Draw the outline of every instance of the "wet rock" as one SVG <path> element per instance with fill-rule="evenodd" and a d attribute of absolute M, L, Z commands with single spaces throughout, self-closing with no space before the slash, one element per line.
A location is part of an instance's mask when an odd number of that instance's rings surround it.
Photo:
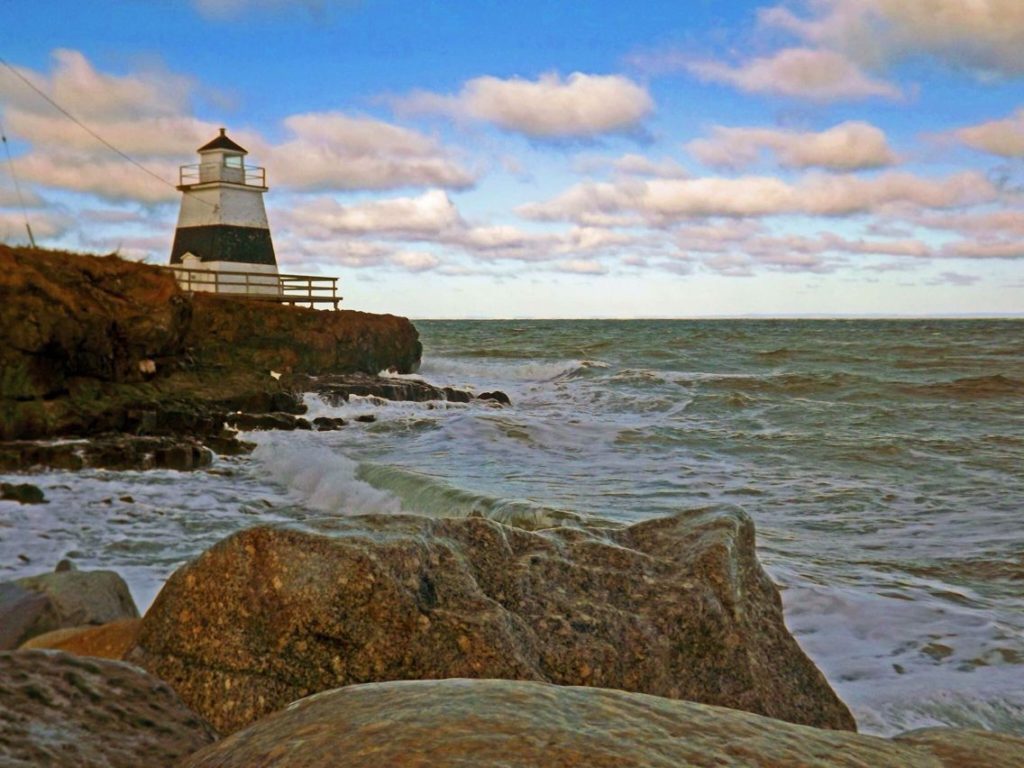
<path fill-rule="evenodd" d="M 473 394 L 470 392 L 465 390 L 461 390 L 449 387 L 445 387 L 443 390 L 445 397 L 444 399 L 450 402 L 467 403 L 473 399 Z"/>
<path fill-rule="evenodd" d="M 471 402 L 475 395 L 470 391 L 448 387 L 439 387 L 420 380 L 412 379 L 397 379 L 354 374 L 356 375 L 309 377 L 301 378 L 293 377 L 292 383 L 301 387 L 306 391 L 316 392 L 325 402 L 337 406 L 349 401 L 351 396 L 370 397 L 388 401 L 405 401 L 420 402 L 443 401 L 461 403 Z"/>
<path fill-rule="evenodd" d="M 209 435 L 203 438 L 204 445 L 219 455 L 233 456 L 251 453 L 257 446 L 252 442 L 240 440 L 237 435 L 239 431 L 232 429 L 222 429 L 217 435 Z"/>
<path fill-rule="evenodd" d="M 297 429 L 310 430 L 312 426 L 308 420 L 284 412 L 258 414 L 238 413 L 229 414 L 226 418 L 226 422 L 234 428 L 245 431 L 270 430 L 280 430 L 293 431 Z"/>
<path fill-rule="evenodd" d="M 171 683 L 187 702 L 224 732 L 236 730 L 304 695 L 340 686 L 373 681 L 462 677 L 520 679 L 624 689 L 727 706 L 825 728 L 854 729 L 853 718 L 785 628 L 779 594 L 756 560 L 752 522 L 739 510 L 689 512 L 624 528 L 563 528 L 529 532 L 480 518 L 434 519 L 397 515 L 338 518 L 328 537 L 260 526 L 224 540 L 171 577 L 144 619 L 137 646 L 127 657 Z"/>
<path fill-rule="evenodd" d="M 120 662 L 80 658 L 59 652 L 32 650 L 0 653 L 0 763 L 7 768 L 131 768 L 141 767 L 170 768 L 180 763 L 181 759 L 215 740 L 216 735 L 212 728 L 185 706 L 169 686 L 138 669 Z"/>
<path fill-rule="evenodd" d="M 23 578 L 0 585 L 0 617 L 5 618 L 1 625 L 8 629 L 0 634 L 17 636 L 5 643 L 7 648 L 16 647 L 33 637 L 53 630 L 84 625 L 98 625 L 122 619 L 138 618 L 139 614 L 126 584 L 119 575 L 111 571 L 82 571 L 67 570 Z M 36 597 L 31 599 L 25 592 L 33 593 Z"/>
<path fill-rule="evenodd" d="M 0 500 L 18 501 L 21 504 L 39 504 L 46 503 L 45 496 L 42 490 L 34 485 L 26 483 L 18 484 L 0 483 Z"/>
<path fill-rule="evenodd" d="M 313 419 L 313 426 L 318 431 L 332 431 L 337 430 L 345 426 L 346 424 L 345 420 L 341 418 L 323 417 L 318 417 Z"/>
<path fill-rule="evenodd" d="M 32 638 L 21 645 L 19 649 L 49 649 L 58 650 L 76 655 L 113 659 L 122 659 L 126 653 L 136 642 L 141 624 L 141 619 L 136 618 L 122 620 L 98 626 L 81 626 L 56 630 Z"/>
<path fill-rule="evenodd" d="M 485 392 L 478 395 L 478 400 L 486 400 L 495 402 L 501 405 L 511 405 L 510 398 L 503 391 L 497 391 L 490 392 Z"/>
<path fill-rule="evenodd" d="M 366 423 L 372 423 L 376 422 L 376 415 L 372 414 L 362 414 L 355 417 L 355 422 Z"/>
<path fill-rule="evenodd" d="M 301 376 L 293 376 L 289 378 L 289 384 L 304 391 L 315 392 L 327 403 L 336 406 L 346 403 L 352 396 L 380 398 L 381 400 L 423 402 L 434 401 L 469 402 L 473 397 L 472 392 L 446 387 L 438 387 L 417 379 L 402 379 L 356 374 L 347 375 Z"/>
<path fill-rule="evenodd" d="M 0 471 L 22 471 L 48 468 L 78 470 L 86 467 L 119 470 L 169 469 L 192 470 L 208 466 L 212 463 L 212 453 L 194 438 L 186 438 L 120 435 L 106 435 L 86 440 L 53 442 L 47 441 L 13 441 L 0 443 Z"/>
<path fill-rule="evenodd" d="M 730 709 L 615 690 L 563 686 L 521 681 L 453 679 L 397 682 L 351 686 L 304 699 L 188 757 L 180 768 L 345 768 L 389 768 L 402 765 L 525 768 L 556 765 L 565 768 L 677 768 L 683 766 L 735 766 L 739 768 L 866 768 L 1016 768 L 1024 763 L 1024 738 L 978 731 L 945 730 L 945 743 L 961 748 L 947 755 L 932 742 L 893 741 L 848 733 L 813 729 Z"/>
<path fill-rule="evenodd" d="M 170 445 L 158 447 L 153 451 L 153 468 L 168 469 L 183 471 L 189 471 L 208 466 L 212 463 L 213 456 L 211 451 L 203 445 L 193 442 L 177 442 Z"/>

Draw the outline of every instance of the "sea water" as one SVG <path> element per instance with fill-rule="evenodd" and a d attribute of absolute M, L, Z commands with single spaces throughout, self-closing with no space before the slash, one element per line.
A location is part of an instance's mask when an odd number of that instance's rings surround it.
<path fill-rule="evenodd" d="M 68 556 L 82 568 L 108 567 L 124 574 L 143 610 L 173 570 L 225 535 L 260 522 L 315 529 L 332 516 L 368 512 L 461 516 L 476 513 L 529 528 L 595 518 L 627 523 L 696 508 L 742 507 L 757 524 L 759 557 L 781 590 L 788 627 L 853 711 L 863 732 L 886 734 L 927 725 L 973 726 L 1024 733 L 1024 322 L 1012 320 L 826 321 L 717 320 L 713 321 L 419 321 L 426 356 L 418 375 L 434 384 L 504 390 L 514 405 L 503 409 L 486 403 L 386 403 L 363 397 L 337 408 L 307 395 L 311 416 L 376 414 L 375 423 L 352 422 L 338 432 L 264 432 L 245 435 L 259 446 L 248 458 L 218 458 L 211 470 L 196 472 L 50 472 L 32 477 L 51 502 L 39 507 L 0 502 L 0 579 L 39 572 Z"/>

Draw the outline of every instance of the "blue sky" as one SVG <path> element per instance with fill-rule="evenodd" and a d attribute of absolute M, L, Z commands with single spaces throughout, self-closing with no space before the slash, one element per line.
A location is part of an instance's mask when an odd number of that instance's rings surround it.
<path fill-rule="evenodd" d="M 222 124 L 269 173 L 267 206 L 282 270 L 339 275 L 348 307 L 425 317 L 526 317 L 1024 313 L 1024 3 L 1016 0 L 771 0 L 760 2 L 434 2 L 237 0 L 62 2 L 9 0 L 0 30 L 0 57 L 99 134 L 169 182 Z M 177 212 L 178 193 L 114 155 L 0 66 L 0 114 L 34 229 L 42 244 L 166 262 Z M 24 242 L 23 217 L 6 163 L 0 170 L 0 240 Z"/>

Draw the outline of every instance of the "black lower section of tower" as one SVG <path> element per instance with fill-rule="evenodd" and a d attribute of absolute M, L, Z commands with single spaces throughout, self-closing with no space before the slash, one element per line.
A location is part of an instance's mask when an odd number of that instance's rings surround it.
<path fill-rule="evenodd" d="M 191 253 L 202 261 L 221 261 L 276 266 L 276 259 L 269 229 L 226 225 L 208 225 L 204 226 L 182 227 L 176 230 L 170 261 L 171 264 L 180 264 L 184 255 Z"/>

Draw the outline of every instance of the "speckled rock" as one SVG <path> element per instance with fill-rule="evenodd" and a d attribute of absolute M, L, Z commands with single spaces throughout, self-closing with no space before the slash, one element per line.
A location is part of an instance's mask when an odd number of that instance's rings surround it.
<path fill-rule="evenodd" d="M 457 680 L 396 682 L 353 686 L 308 697 L 189 757 L 180 768 L 345 768 L 392 768 L 396 766 L 534 768 L 541 766 L 604 768 L 1016 768 L 1024 764 L 1024 739 L 975 731 L 944 731 L 925 739 L 894 740 L 809 728 L 729 709 L 615 690 L 558 686 L 527 681 Z M 944 752 L 946 744 L 967 744 L 956 752 Z"/>
<path fill-rule="evenodd" d="M 172 684 L 187 702 L 223 732 L 231 732 L 310 693 L 350 684 L 403 679 L 502 678 L 615 688 L 722 705 L 827 728 L 854 729 L 853 718 L 785 628 L 779 594 L 756 560 L 753 523 L 741 511 L 696 511 L 622 528 L 562 528 L 531 532 L 483 519 L 432 519 L 409 516 L 365 516 L 339 519 L 330 537 L 264 527 L 244 531 L 221 542 L 172 576 L 144 619 L 138 645 L 127 657 Z"/>
<path fill-rule="evenodd" d="M 136 668 L 120 662 L 80 658 L 54 651 L 29 650 L 0 653 L 0 764 L 7 768 L 160 768 L 177 765 L 182 758 L 216 739 L 216 734 L 202 719 L 186 707 L 169 686 Z"/>
<path fill-rule="evenodd" d="M 79 656 L 86 656 L 119 660 L 136 642 L 142 619 L 123 619 L 99 626 L 82 626 L 56 630 L 32 638 L 19 647 L 23 649 L 50 649 L 59 650 Z"/>

